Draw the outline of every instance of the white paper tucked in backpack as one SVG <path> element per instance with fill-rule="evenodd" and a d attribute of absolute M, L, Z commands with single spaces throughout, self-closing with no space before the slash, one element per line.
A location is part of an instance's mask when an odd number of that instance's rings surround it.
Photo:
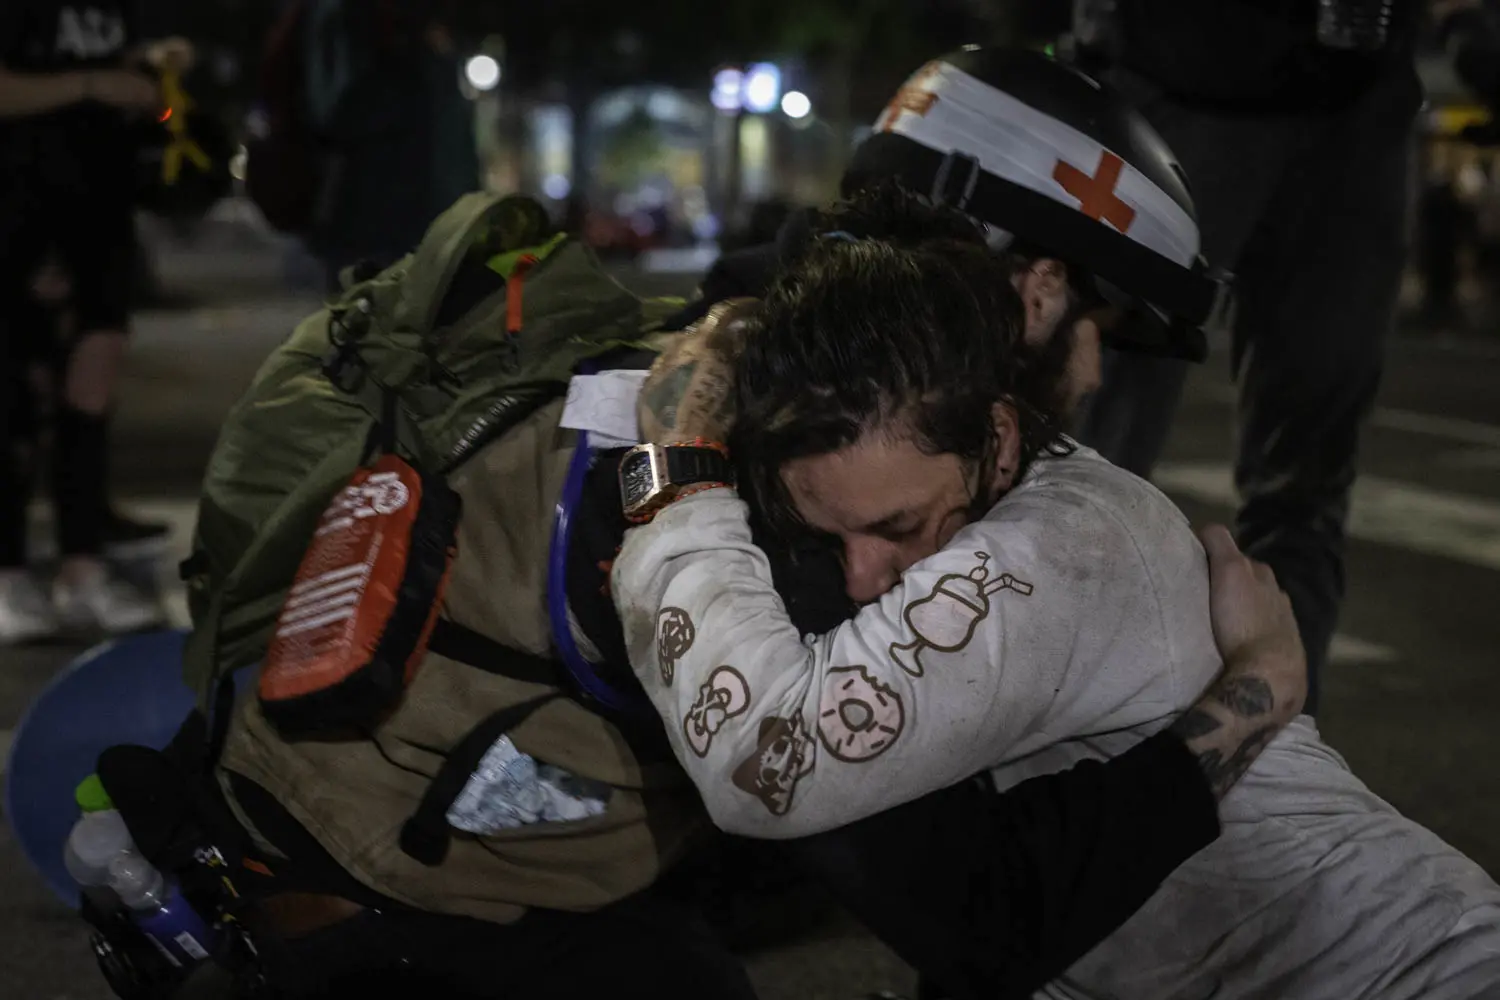
<path fill-rule="evenodd" d="M 602 814 L 607 808 L 611 790 L 608 785 L 575 776 L 555 766 L 540 763 L 517 749 L 508 736 L 503 735 L 491 746 L 447 813 L 448 822 L 456 829 L 483 836 L 531 824 L 575 821 Z"/>
<path fill-rule="evenodd" d="M 644 370 L 609 370 L 598 374 L 574 376 L 570 383 L 560 427 L 589 432 L 590 444 L 598 448 L 621 447 L 640 443 L 640 436 L 636 405 L 641 388 L 649 373 Z"/>

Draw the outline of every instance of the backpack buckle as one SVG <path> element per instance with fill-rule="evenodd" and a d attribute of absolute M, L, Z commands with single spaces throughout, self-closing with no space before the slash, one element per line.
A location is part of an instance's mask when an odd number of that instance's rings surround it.
<path fill-rule="evenodd" d="M 355 344 L 361 331 L 353 328 L 344 319 L 343 314 L 334 314 L 329 321 L 328 336 L 331 348 L 322 365 L 322 372 L 337 389 L 350 394 L 356 393 L 363 387 L 366 373 Z M 368 313 L 367 300 L 362 299 L 356 305 L 363 305 L 360 313 Z"/>
<path fill-rule="evenodd" d="M 364 366 L 351 344 L 336 344 L 325 359 L 321 371 L 337 389 L 348 394 L 355 394 L 363 387 L 366 374 Z"/>

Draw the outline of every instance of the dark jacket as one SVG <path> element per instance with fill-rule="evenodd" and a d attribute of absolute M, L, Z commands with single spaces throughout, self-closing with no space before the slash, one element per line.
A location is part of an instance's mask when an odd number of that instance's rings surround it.
<path fill-rule="evenodd" d="M 1384 74 L 1410 63 L 1422 11 L 1418 0 L 1392 0 L 1387 42 L 1380 52 L 1342 51 L 1317 44 L 1318 0 L 1118 0 L 1115 29 L 1118 60 L 1123 66 L 1153 81 L 1178 100 L 1230 107 L 1292 111 L 1341 106 L 1353 101 Z"/>
<path fill-rule="evenodd" d="M 0 180 L 20 174 L 43 179 L 50 188 L 82 191 L 105 188 L 129 191 L 133 177 L 133 159 L 137 142 L 133 124 L 140 120 L 99 102 L 84 102 L 41 114 L 0 120 Z M 0 7 L 0 65 L 19 73 L 47 73 L 121 67 L 129 51 L 139 42 L 136 4 L 131 0 L 91 0 L 66 4 L 58 0 L 6 0 Z"/>
<path fill-rule="evenodd" d="M 314 127 L 327 153 L 321 198 L 309 243 L 315 252 L 336 267 L 367 259 L 385 266 L 414 248 L 431 221 L 460 196 L 478 188 L 478 166 L 472 122 L 472 107 L 459 90 L 459 67 L 456 57 L 431 50 L 417 20 L 389 24 L 377 16 L 380 8 L 337 2 L 308 40 L 308 64 L 324 58 L 334 63 L 324 71 L 337 82 L 323 100 L 328 106 L 314 108 Z"/>

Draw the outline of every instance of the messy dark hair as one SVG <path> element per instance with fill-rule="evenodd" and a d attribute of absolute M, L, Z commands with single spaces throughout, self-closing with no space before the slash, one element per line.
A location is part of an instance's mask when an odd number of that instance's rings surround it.
<path fill-rule="evenodd" d="M 917 447 L 930 454 L 956 454 L 967 464 L 976 517 L 993 502 L 997 439 L 991 414 L 995 402 L 1014 405 L 1020 430 L 1020 476 L 1039 454 L 1070 452 L 1057 404 L 1063 365 L 1045 351 L 1034 351 L 1024 343 L 1024 311 L 1006 262 L 988 250 L 981 230 L 966 217 L 888 184 L 867 189 L 816 218 L 815 236 L 775 282 L 745 333 L 736 368 L 738 412 L 732 444 L 740 465 L 741 486 L 770 523 L 784 532 L 800 524 L 781 481 L 781 468 L 790 460 L 838 451 L 879 427 L 912 434 Z"/>

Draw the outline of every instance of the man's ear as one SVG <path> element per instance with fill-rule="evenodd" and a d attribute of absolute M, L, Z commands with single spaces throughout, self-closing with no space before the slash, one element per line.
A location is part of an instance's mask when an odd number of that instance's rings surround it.
<path fill-rule="evenodd" d="M 1050 339 L 1068 309 L 1068 272 L 1065 264 L 1053 258 L 1041 258 L 1031 262 L 1029 267 L 1016 273 L 1011 279 L 1024 304 L 1026 321 L 1024 338 L 1028 344 L 1039 345 Z"/>
<path fill-rule="evenodd" d="M 1006 400 L 993 404 L 992 415 L 997 443 L 994 474 L 995 488 L 1001 493 L 1010 489 L 1016 482 L 1021 457 L 1019 418 L 1015 406 Z"/>

